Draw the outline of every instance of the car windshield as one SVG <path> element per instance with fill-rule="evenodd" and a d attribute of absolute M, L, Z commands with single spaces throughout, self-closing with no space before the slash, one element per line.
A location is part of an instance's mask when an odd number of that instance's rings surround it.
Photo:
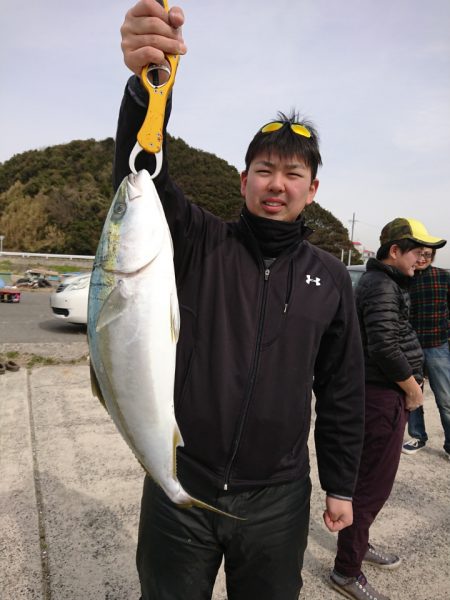
<path fill-rule="evenodd" d="M 347 267 L 348 272 L 350 276 L 352 283 L 352 287 L 355 288 L 359 281 L 365 270 L 365 268 L 361 266 L 357 266 L 356 268 Z"/>

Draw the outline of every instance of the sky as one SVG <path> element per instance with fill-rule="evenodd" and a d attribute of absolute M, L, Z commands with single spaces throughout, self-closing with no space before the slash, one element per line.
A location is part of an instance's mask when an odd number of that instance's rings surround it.
<path fill-rule="evenodd" d="M 257 0 L 179 0 L 187 18 L 182 32 L 189 52 L 181 58 L 174 87 L 174 104 L 168 132 L 195 147 L 218 155 L 241 171 L 247 146 L 256 131 L 280 112 L 295 109 L 314 122 L 320 133 L 323 166 L 319 173 L 320 184 L 316 199 L 320 205 L 333 213 L 365 248 L 376 251 L 381 227 L 395 217 L 411 217 L 423 221 L 430 234 L 450 240 L 450 4 L 447 0 L 299 0 L 268 2 Z M 129 72 L 124 64 L 120 47 L 120 28 L 126 12 L 134 3 L 123 0 L 43 0 L 33 3 L 0 1 L 4 26 L 0 40 L 0 163 L 21 152 L 80 139 L 114 137 L 119 106 Z M 450 268 L 450 243 L 437 253 L 436 265 Z"/>

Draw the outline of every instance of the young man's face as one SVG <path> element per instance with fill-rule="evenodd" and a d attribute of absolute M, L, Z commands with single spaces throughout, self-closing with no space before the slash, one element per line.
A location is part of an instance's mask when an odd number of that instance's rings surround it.
<path fill-rule="evenodd" d="M 273 153 L 269 155 L 264 154 L 258 155 L 251 163 L 248 171 L 241 173 L 241 193 L 245 199 L 248 210 L 254 215 L 281 221 L 295 221 L 304 208 L 313 202 L 319 183 L 317 179 L 311 181 L 311 171 L 300 157 L 294 157 L 290 159 L 281 159 Z"/>
<path fill-rule="evenodd" d="M 431 249 L 427 248 L 423 248 L 421 254 L 419 258 L 416 266 L 416 270 L 421 271 L 425 269 L 429 266 L 430 266 L 433 260 L 433 254 Z"/>
<path fill-rule="evenodd" d="M 394 266 L 405 275 L 413 277 L 416 266 L 421 255 L 425 249 L 421 247 L 413 249 L 407 252 L 402 253 L 398 247 L 394 245 L 391 248 L 391 256 L 393 260 L 390 264 Z"/>

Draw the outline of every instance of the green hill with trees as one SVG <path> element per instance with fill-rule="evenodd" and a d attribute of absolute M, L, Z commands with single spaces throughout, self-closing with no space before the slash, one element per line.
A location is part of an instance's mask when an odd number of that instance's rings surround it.
<path fill-rule="evenodd" d="M 21 153 L 0 164 L 0 234 L 5 236 L 4 250 L 44 253 L 91 255 L 95 253 L 102 227 L 113 196 L 112 182 L 113 138 L 100 141 L 91 140 L 75 140 L 69 143 Z M 195 203 L 226 220 L 237 219 L 242 206 L 239 175 L 235 168 L 213 154 L 191 148 L 181 139 L 168 136 L 168 151 L 171 163 L 171 174 L 174 180 Z M 328 211 L 315 202 L 304 210 L 306 222 L 314 231 L 310 241 L 340 258 L 342 249 L 347 251 L 351 246 L 347 229 Z"/>

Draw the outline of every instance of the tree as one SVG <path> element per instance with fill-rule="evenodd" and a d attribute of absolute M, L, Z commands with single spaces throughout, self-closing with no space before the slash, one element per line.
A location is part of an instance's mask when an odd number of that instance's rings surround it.
<path fill-rule="evenodd" d="M 9 250 L 91 255 L 95 253 L 105 218 L 113 197 L 112 180 L 112 167 L 114 143 L 111 137 L 101 141 L 89 140 L 75 140 L 67 144 L 57 145 L 16 155 L 0 165 L 0 232 L 7 237 Z M 171 175 L 176 183 L 193 202 L 225 220 L 238 219 L 244 200 L 240 193 L 240 179 L 237 169 L 215 155 L 189 147 L 183 140 L 167 135 L 167 151 L 170 156 Z M 340 258 L 343 249 L 347 252 L 351 247 L 348 232 L 339 220 L 316 202 L 305 209 L 304 215 L 307 223 L 314 231 L 311 242 Z M 357 262 L 358 252 L 353 248 L 353 262 Z"/>

